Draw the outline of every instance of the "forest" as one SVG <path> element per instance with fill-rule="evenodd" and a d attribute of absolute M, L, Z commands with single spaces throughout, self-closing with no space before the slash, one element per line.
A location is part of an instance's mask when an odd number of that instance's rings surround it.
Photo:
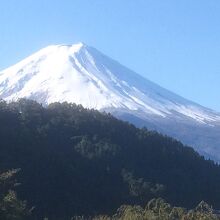
<path fill-rule="evenodd" d="M 146 128 L 139 129 L 131 124 L 119 120 L 107 113 L 86 109 L 79 105 L 64 103 L 53 103 L 46 107 L 31 100 L 21 99 L 16 102 L 7 103 L 1 99 L 0 104 L 0 219 L 8 220 L 19 219 L 53 220 L 88 219 L 165 219 L 219 219 L 217 212 L 220 208 L 220 166 L 210 160 L 206 160 L 191 148 L 170 137 L 165 136 L 154 131 L 150 131 Z"/>

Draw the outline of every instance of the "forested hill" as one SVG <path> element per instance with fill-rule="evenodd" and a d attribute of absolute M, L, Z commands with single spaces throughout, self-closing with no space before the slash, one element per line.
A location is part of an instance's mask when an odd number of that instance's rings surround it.
<path fill-rule="evenodd" d="M 189 208 L 194 206 L 203 200 L 214 206 L 214 208 L 220 209 L 220 167 L 211 161 L 207 161 L 196 153 L 192 148 L 185 146 L 173 139 L 145 129 L 139 129 L 130 124 L 121 121 L 108 114 L 103 114 L 97 111 L 85 109 L 81 106 L 65 103 L 54 103 L 45 108 L 33 101 L 27 100 L 22 100 L 8 104 L 2 100 L 0 104 L 0 172 L 15 168 L 22 168 L 16 179 L 22 184 L 17 187 L 18 197 L 27 200 L 30 206 L 34 206 L 33 215 L 40 219 L 47 216 L 51 219 L 64 219 L 71 216 L 82 215 L 113 214 L 122 204 L 143 205 L 153 198 L 162 197 L 172 204 Z"/>

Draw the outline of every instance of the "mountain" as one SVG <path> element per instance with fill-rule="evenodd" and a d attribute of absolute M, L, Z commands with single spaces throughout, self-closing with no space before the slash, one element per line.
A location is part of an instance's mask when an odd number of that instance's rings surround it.
<path fill-rule="evenodd" d="M 139 126 L 145 126 L 176 138 L 192 146 L 203 155 L 220 163 L 220 139 L 219 135 L 220 129 L 220 113 L 218 113 L 179 96 L 146 79 L 99 52 L 99 51 L 82 43 L 73 45 L 55 45 L 47 47 L 27 58 L 15 65 L 0 72 L 0 98 L 9 101 L 16 100 L 20 98 L 27 98 L 35 100 L 45 105 L 55 102 L 69 102 L 79 104 L 86 108 L 109 112 L 122 119 L 127 120 Z"/>

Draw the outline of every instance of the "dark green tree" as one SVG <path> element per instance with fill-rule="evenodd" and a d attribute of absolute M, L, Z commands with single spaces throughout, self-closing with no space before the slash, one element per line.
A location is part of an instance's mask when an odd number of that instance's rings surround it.
<path fill-rule="evenodd" d="M 9 220 L 23 220 L 28 219 L 30 218 L 31 210 L 28 210 L 26 202 L 18 199 L 17 196 L 16 192 L 12 189 L 19 183 L 16 183 L 15 178 L 15 174 L 20 170 L 16 169 L 14 169 L 0 174 L 0 219 Z"/>

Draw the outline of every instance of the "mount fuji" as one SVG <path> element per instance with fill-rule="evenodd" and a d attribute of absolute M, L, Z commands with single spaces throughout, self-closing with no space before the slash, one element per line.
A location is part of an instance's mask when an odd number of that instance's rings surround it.
<path fill-rule="evenodd" d="M 129 121 L 138 126 L 144 126 L 150 129 L 156 130 L 164 134 L 169 135 L 178 139 L 184 143 L 190 145 L 201 154 L 220 163 L 220 113 L 211 110 L 177 95 L 144 78 L 103 54 L 97 50 L 82 43 L 71 45 L 55 45 L 49 46 L 32 55 L 15 65 L 0 72 L 0 98 L 9 101 L 15 101 L 20 98 L 29 98 L 45 105 L 55 102 L 67 102 L 79 104 L 86 108 L 109 112 L 121 119 Z"/>

